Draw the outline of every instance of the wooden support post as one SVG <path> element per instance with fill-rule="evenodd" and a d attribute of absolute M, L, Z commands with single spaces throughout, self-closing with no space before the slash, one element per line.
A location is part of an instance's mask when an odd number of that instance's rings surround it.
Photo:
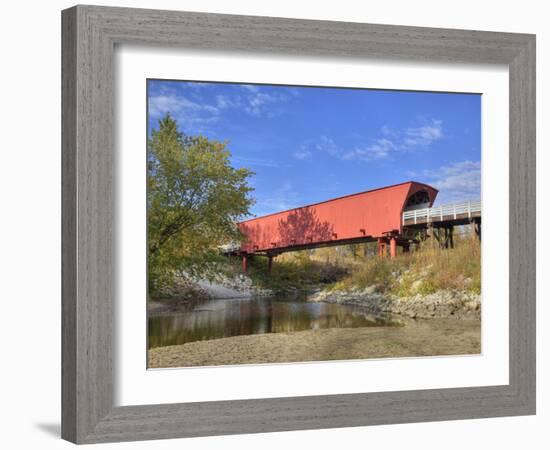
<path fill-rule="evenodd" d="M 445 249 L 449 248 L 450 234 L 450 232 L 449 227 L 445 226 L 443 229 L 444 233 L 444 238 L 442 248 L 446 248 Z"/>
<path fill-rule="evenodd" d="M 379 238 L 378 241 L 378 256 L 381 257 L 385 257 L 386 255 L 386 242 L 385 238 Z"/>
<path fill-rule="evenodd" d="M 432 226 L 432 248 L 435 248 L 436 246 L 436 242 L 439 247 L 441 247 L 440 240 L 440 235 L 439 233 L 440 229 Z"/>
<path fill-rule="evenodd" d="M 395 258 L 397 254 L 397 242 L 395 237 L 391 237 L 390 240 L 390 256 L 391 258 Z"/>
<path fill-rule="evenodd" d="M 454 248 L 454 237 L 453 239 L 454 227 L 452 226 L 450 226 L 449 231 L 449 238 L 450 248 Z"/>
<path fill-rule="evenodd" d="M 247 271 L 247 256 L 248 255 L 244 254 L 242 256 L 242 269 L 245 274 Z"/>
<path fill-rule="evenodd" d="M 271 274 L 273 261 L 273 257 L 272 255 L 268 255 L 268 274 Z"/>

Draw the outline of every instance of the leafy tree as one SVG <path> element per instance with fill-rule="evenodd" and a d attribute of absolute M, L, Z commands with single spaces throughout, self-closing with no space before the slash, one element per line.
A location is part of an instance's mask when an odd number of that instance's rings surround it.
<path fill-rule="evenodd" d="M 179 132 L 176 121 L 168 114 L 159 121 L 158 129 L 153 130 L 148 144 L 147 203 L 149 292 L 154 293 L 171 282 L 176 273 L 183 271 L 192 276 L 207 275 L 218 255 L 217 246 L 243 238 L 234 223 L 247 215 L 253 202 L 249 194 L 252 190 L 247 181 L 253 173 L 247 169 L 236 169 L 230 166 L 230 154 L 225 143 L 210 140 L 202 136 L 190 137 Z"/>

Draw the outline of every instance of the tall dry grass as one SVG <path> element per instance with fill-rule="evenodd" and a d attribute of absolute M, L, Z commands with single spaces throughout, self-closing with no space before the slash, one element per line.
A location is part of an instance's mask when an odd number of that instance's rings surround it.
<path fill-rule="evenodd" d="M 441 290 L 457 290 L 481 293 L 481 253 L 479 241 L 472 239 L 468 236 L 456 235 L 454 249 L 433 248 L 428 240 L 418 250 L 403 254 L 400 249 L 397 257 L 393 259 L 376 257 L 376 243 L 360 244 L 284 253 L 274 260 L 272 274 L 267 274 L 267 259 L 263 257 L 250 258 L 248 274 L 257 285 L 278 291 L 290 288 L 307 289 L 323 284 L 334 290 L 362 289 L 372 287 L 379 292 L 391 293 L 400 296 L 408 296 L 418 294 L 426 295 Z M 224 270 L 231 276 L 242 272 L 240 259 L 235 258 Z"/>
<path fill-rule="evenodd" d="M 481 293 L 481 253 L 479 241 L 464 237 L 456 237 L 454 249 L 431 248 L 430 244 L 424 244 L 419 250 L 409 253 L 400 253 L 395 259 L 371 257 L 364 259 L 360 265 L 353 261 L 353 268 L 348 276 L 334 284 L 332 288 L 338 290 L 357 288 L 362 289 L 373 285 L 378 292 L 388 292 L 401 296 L 407 296 L 417 294 L 426 295 L 443 289 L 468 291 L 476 293 Z"/>

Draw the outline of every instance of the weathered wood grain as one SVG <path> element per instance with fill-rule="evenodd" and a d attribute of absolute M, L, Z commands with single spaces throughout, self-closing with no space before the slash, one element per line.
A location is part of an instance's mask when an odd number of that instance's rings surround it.
<path fill-rule="evenodd" d="M 63 242 L 62 320 L 63 390 L 62 436 L 67 440 L 82 443 L 246 433 L 529 414 L 535 413 L 535 39 L 533 35 L 380 25 L 85 6 L 78 6 L 62 12 L 62 76 L 63 90 L 62 168 Z M 112 356 L 114 288 L 113 233 L 114 199 L 113 55 L 115 43 L 143 44 L 201 49 L 311 56 L 322 55 L 334 58 L 376 58 L 426 61 L 507 64 L 510 72 L 510 384 L 503 386 L 286 398 L 122 407 L 113 407 L 113 373 Z"/>

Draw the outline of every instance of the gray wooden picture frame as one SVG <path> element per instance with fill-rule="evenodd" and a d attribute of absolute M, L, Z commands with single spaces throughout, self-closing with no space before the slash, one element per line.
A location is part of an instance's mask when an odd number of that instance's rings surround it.
<path fill-rule="evenodd" d="M 533 35 L 258 17 L 88 6 L 76 6 L 62 12 L 62 396 L 62 437 L 76 443 L 87 443 L 265 432 L 535 414 L 535 39 Z M 263 399 L 114 407 L 113 397 L 113 364 L 114 264 L 113 260 L 114 172 L 113 54 L 116 44 L 130 43 L 185 48 L 353 58 L 385 58 L 423 61 L 504 64 L 509 68 L 510 203 L 509 354 L 509 385 Z"/>

